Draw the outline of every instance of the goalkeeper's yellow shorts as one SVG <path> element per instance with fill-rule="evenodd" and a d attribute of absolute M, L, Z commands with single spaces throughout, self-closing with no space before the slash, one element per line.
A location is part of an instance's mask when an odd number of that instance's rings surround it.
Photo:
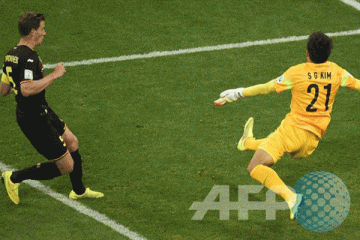
<path fill-rule="evenodd" d="M 314 134 L 306 130 L 298 128 L 289 124 L 286 124 L 283 120 L 280 126 L 272 133 L 266 138 L 262 142 L 257 149 L 262 149 L 271 155 L 275 164 L 283 155 L 288 154 L 295 158 L 303 158 L 308 156 L 312 154 L 317 147 L 320 139 Z"/>

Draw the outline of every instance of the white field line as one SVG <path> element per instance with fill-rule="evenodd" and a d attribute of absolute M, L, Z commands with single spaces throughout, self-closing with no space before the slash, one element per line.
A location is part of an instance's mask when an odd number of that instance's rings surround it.
<path fill-rule="evenodd" d="M 104 63 L 126 61 L 130 60 L 151 58 L 169 56 L 194 53 L 215 51 L 231 49 L 240 48 L 244 48 L 254 46 L 259 46 L 275 44 L 283 43 L 300 41 L 308 39 L 308 35 L 304 36 L 294 36 L 272 39 L 253 41 L 238 43 L 227 44 L 214 46 L 209 46 L 194 48 L 183 49 L 170 51 L 159 51 L 142 54 L 126 55 L 117 57 L 105 58 L 92 59 L 79 61 L 69 62 L 64 63 L 65 66 L 73 66 L 88 65 Z M 327 33 L 328 36 L 333 37 L 339 36 L 360 35 L 360 29 L 355 30 L 330 33 Z M 54 68 L 56 64 L 45 64 L 43 68 Z"/>
<path fill-rule="evenodd" d="M 276 44 L 283 43 L 293 42 L 305 40 L 308 38 L 308 34 L 304 36 L 294 36 L 272 39 L 253 41 L 238 43 L 227 44 L 214 46 L 209 46 L 194 48 L 183 49 L 170 51 L 157 51 L 144 54 L 124 55 L 124 56 L 105 58 L 101 58 L 69 62 L 65 62 L 64 65 L 68 67 L 97 64 L 103 63 L 127 61 L 131 60 L 152 58 L 177 55 L 194 53 L 215 51 L 231 49 L 240 48 L 244 48 L 254 46 L 259 46 Z M 327 33 L 326 34 L 331 37 L 335 37 L 355 35 L 360 35 L 360 29 L 356 30 L 344 31 L 339 32 Z M 49 69 L 54 68 L 56 64 L 44 64 L 44 68 Z"/>
<path fill-rule="evenodd" d="M 354 0 L 339 0 L 342 2 L 351 6 L 359 11 L 360 11 L 360 3 Z"/>
<path fill-rule="evenodd" d="M 43 184 L 38 181 L 31 180 L 27 180 L 22 183 L 27 184 L 39 191 L 57 200 L 79 212 L 109 227 L 120 234 L 125 236 L 132 240 L 147 240 L 137 233 L 129 230 L 128 228 L 107 217 L 107 216 L 89 208 L 82 204 L 52 190 L 47 186 Z M 7 165 L 0 162 L 0 171 L 14 171 L 17 170 L 11 167 Z M 7 200 L 11 201 L 10 199 Z"/>

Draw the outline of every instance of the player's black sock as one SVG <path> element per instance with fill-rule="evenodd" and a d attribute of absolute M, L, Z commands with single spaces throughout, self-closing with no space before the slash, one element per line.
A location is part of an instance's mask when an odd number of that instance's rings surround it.
<path fill-rule="evenodd" d="M 82 160 L 78 150 L 75 151 L 70 153 L 74 161 L 74 164 L 73 171 L 69 174 L 71 182 L 73 187 L 73 191 L 78 195 L 81 195 L 85 193 L 85 186 L 83 185 L 82 178 L 83 173 L 82 172 Z"/>
<path fill-rule="evenodd" d="M 38 164 L 31 167 L 27 168 L 17 171 L 12 172 L 11 181 L 14 183 L 19 183 L 23 181 L 28 179 L 37 180 L 49 180 L 62 175 L 61 174 L 61 173 L 57 166 L 55 162 L 47 162 L 39 164 Z"/>

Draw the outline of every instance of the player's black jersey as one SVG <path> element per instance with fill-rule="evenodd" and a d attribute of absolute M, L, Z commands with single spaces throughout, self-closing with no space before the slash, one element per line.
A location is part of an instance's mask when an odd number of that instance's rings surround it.
<path fill-rule="evenodd" d="M 10 83 L 14 89 L 16 96 L 17 106 L 20 111 L 25 112 L 37 109 L 43 105 L 47 105 L 45 94 L 45 90 L 35 95 L 25 97 L 22 95 L 20 86 L 21 82 L 29 80 L 41 80 L 44 76 L 43 66 L 40 58 L 37 53 L 28 47 L 23 45 L 14 47 L 5 57 L 5 60 L 3 70 L 4 74 L 6 74 L 8 78 Z"/>

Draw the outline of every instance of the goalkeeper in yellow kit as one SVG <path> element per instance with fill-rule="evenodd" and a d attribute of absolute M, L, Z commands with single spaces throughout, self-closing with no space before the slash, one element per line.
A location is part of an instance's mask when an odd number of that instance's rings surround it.
<path fill-rule="evenodd" d="M 220 94 L 220 98 L 213 103 L 218 106 L 222 106 L 228 103 L 233 102 L 242 97 L 248 97 L 275 92 L 280 93 L 286 90 L 292 90 L 291 111 L 286 116 L 278 128 L 265 139 L 255 139 L 253 136 L 253 118 L 250 118 L 245 125 L 244 133 L 238 144 L 237 148 L 241 151 L 248 150 L 254 150 L 255 154 L 251 160 L 247 170 L 251 177 L 259 181 L 269 189 L 282 196 L 288 204 L 290 209 L 290 218 L 294 220 L 303 196 L 292 192 L 285 184 L 278 175 L 270 166 L 277 162 L 285 154 L 289 154 L 296 158 L 302 158 L 311 154 L 316 148 L 319 141 L 324 135 L 331 118 L 330 116 L 335 98 L 340 86 L 360 91 L 360 81 L 346 71 L 335 63 L 328 61 L 332 48 L 332 39 L 321 32 L 315 32 L 309 36 L 307 44 L 307 62 L 289 68 L 283 75 L 264 84 L 261 84 L 246 88 L 229 89 Z"/>

